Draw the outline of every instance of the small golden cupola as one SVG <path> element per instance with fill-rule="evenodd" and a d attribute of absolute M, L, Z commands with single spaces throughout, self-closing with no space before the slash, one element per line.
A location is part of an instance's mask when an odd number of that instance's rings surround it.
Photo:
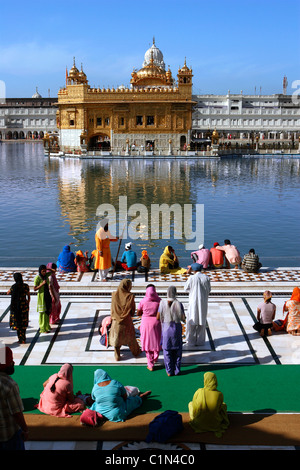
<path fill-rule="evenodd" d="M 88 82 L 87 77 L 83 70 L 82 63 L 81 65 L 81 69 L 79 73 L 78 74 L 78 78 L 80 82 L 80 83 L 87 84 Z"/>
<path fill-rule="evenodd" d="M 181 84 L 189 84 L 189 86 L 192 82 L 192 78 L 193 76 L 192 71 L 193 70 L 186 66 L 186 57 L 185 59 L 184 66 L 178 70 L 178 83 Z"/>
<path fill-rule="evenodd" d="M 68 74 L 67 81 L 68 85 L 77 84 L 80 79 L 79 76 L 79 71 L 76 66 L 75 61 L 75 56 L 73 59 L 73 65 Z"/>

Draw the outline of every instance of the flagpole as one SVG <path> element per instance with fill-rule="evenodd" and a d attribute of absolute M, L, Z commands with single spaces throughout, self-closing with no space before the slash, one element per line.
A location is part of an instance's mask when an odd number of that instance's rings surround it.
<path fill-rule="evenodd" d="M 111 280 L 112 280 L 116 269 L 116 265 L 120 249 L 122 241 L 123 234 L 125 229 L 126 223 L 126 221 L 125 221 L 121 237 L 120 238 L 119 244 L 116 257 L 114 265 L 114 268 L 111 276 Z"/>

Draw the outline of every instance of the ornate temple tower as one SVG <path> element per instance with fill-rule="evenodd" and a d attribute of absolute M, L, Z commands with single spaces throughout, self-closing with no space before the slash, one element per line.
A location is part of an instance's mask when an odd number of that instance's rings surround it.
<path fill-rule="evenodd" d="M 163 154 L 167 152 L 171 141 L 174 153 L 188 143 L 192 124 L 192 70 L 188 68 L 185 61 L 183 67 L 178 70 L 178 84 L 173 77 L 170 68 L 166 69 L 162 52 L 158 49 L 154 40 L 152 46 L 146 51 L 142 68 L 138 70 L 134 69 L 131 75 L 130 88 L 120 87 L 115 89 L 91 88 L 84 72 L 77 69 L 74 58 L 73 67 L 66 74 L 66 86 L 58 92 L 58 102 L 57 125 L 60 130 L 60 148 L 64 151 L 81 151 L 84 142 L 90 150 L 110 151 L 114 155 L 123 154 L 125 149 L 130 146 L 142 151 L 147 149 L 158 154 Z"/>

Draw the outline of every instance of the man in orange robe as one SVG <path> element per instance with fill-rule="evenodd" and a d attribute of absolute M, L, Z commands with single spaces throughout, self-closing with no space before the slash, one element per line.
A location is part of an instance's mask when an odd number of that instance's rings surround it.
<path fill-rule="evenodd" d="M 99 270 L 99 277 L 100 281 L 106 281 L 106 277 L 111 266 L 111 259 L 110 242 L 119 240 L 117 238 L 113 238 L 108 228 L 108 219 L 103 219 L 100 224 L 100 227 L 97 231 L 95 235 L 96 250 L 95 269 Z"/>

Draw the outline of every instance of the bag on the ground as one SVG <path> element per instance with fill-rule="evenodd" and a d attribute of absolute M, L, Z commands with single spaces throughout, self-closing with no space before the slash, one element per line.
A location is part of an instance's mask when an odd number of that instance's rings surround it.
<path fill-rule="evenodd" d="M 99 413 L 93 410 L 89 409 L 85 409 L 80 416 L 80 422 L 82 425 L 95 427 L 101 425 L 105 420 L 105 418 Z"/>
<path fill-rule="evenodd" d="M 177 433 L 183 430 L 182 416 L 176 411 L 171 410 L 167 410 L 154 418 L 149 424 L 149 430 L 148 434 L 146 438 L 146 442 L 157 441 L 155 442 L 163 443 Z"/>

